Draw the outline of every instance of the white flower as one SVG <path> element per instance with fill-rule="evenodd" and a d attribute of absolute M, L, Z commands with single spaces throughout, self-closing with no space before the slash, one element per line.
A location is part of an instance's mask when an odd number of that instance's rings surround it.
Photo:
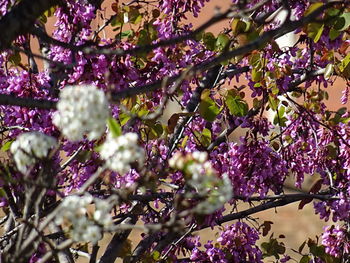
<path fill-rule="evenodd" d="M 194 179 L 195 180 L 200 177 L 204 170 L 203 169 L 203 165 L 198 163 L 193 163 L 187 166 L 187 170 L 186 170 L 190 175 L 191 173 L 192 179 Z"/>
<path fill-rule="evenodd" d="M 62 134 L 72 141 L 77 141 L 82 140 L 85 133 L 90 140 L 98 139 L 104 132 L 106 127 L 106 121 L 109 115 L 108 102 L 104 92 L 100 90 L 95 86 L 91 85 L 80 85 L 78 86 L 66 86 L 60 93 L 60 99 L 57 105 L 57 111 L 53 118 L 53 123 L 61 130 Z"/>
<path fill-rule="evenodd" d="M 199 162 L 199 163 L 203 163 L 207 160 L 208 156 L 209 155 L 205 152 L 196 151 L 192 153 L 193 158 Z"/>
<path fill-rule="evenodd" d="M 73 240 L 79 242 L 91 242 L 95 245 L 102 237 L 102 228 L 93 221 L 89 219 L 88 214 L 87 206 L 93 202 L 94 198 L 89 194 L 86 194 L 82 196 L 73 195 L 65 197 L 60 205 L 60 209 L 55 218 L 55 224 L 62 224 L 66 219 L 72 226 L 71 231 L 71 235 Z M 107 224 L 109 218 L 105 213 L 101 216 L 100 220 Z M 108 210 L 110 206 L 101 203 L 99 206 L 104 208 Z M 101 200 L 101 202 L 109 202 Z"/>
<path fill-rule="evenodd" d="M 16 140 L 11 144 L 10 150 L 13 155 L 14 160 L 19 171 L 25 174 L 29 171 L 27 170 L 34 165 L 38 159 L 42 159 L 46 157 L 51 149 L 55 147 L 57 143 L 56 139 L 54 138 L 38 132 L 27 132 L 29 133 L 24 133 L 18 136 Z"/>
<path fill-rule="evenodd" d="M 113 220 L 110 211 L 117 201 L 117 199 L 112 196 L 111 197 L 105 200 L 96 198 L 94 200 L 95 206 L 96 204 L 96 209 L 94 213 L 93 217 L 96 222 L 101 225 L 106 229 L 110 228 L 113 224 Z"/>
<path fill-rule="evenodd" d="M 92 196 L 87 194 L 83 195 L 85 196 L 78 196 L 74 195 L 68 196 L 64 198 L 61 204 L 61 211 L 56 217 L 56 223 L 59 224 L 63 221 L 63 218 L 65 218 L 74 224 L 76 222 L 80 220 L 85 217 L 86 217 L 87 209 L 87 205 L 91 203 L 92 201 Z"/>
<path fill-rule="evenodd" d="M 138 145 L 138 137 L 136 133 L 127 133 L 123 135 L 114 138 L 111 134 L 108 134 L 106 141 L 102 146 L 100 153 L 102 159 L 106 160 L 106 165 L 108 168 L 121 174 L 127 173 L 131 168 L 131 164 L 136 162 L 140 167 L 144 164 L 145 154 L 143 148 Z"/>
<path fill-rule="evenodd" d="M 89 225 L 86 230 L 82 236 L 82 241 L 90 242 L 94 244 L 96 244 L 102 237 L 101 228 L 95 225 Z"/>
<path fill-rule="evenodd" d="M 169 166 L 176 169 L 182 170 L 184 168 L 185 162 L 183 155 L 179 152 L 176 152 L 168 162 L 169 162 Z"/>
<path fill-rule="evenodd" d="M 79 242 L 91 242 L 95 245 L 102 237 L 102 232 L 101 228 L 90 221 L 85 217 L 83 217 L 73 223 L 73 227 L 71 235 L 73 240 Z"/>
<path fill-rule="evenodd" d="M 191 185 L 196 184 L 197 188 L 199 194 L 206 197 L 206 199 L 198 204 L 195 208 L 195 212 L 202 214 L 212 214 L 217 210 L 223 207 L 226 203 L 232 199 L 233 193 L 231 181 L 225 173 L 221 178 L 214 176 L 206 176 L 199 182 L 191 181 Z"/>
<path fill-rule="evenodd" d="M 208 154 L 205 152 L 193 151 L 195 152 L 184 155 L 179 152 L 175 153 L 169 161 L 169 166 L 176 169 L 183 170 L 189 177 L 186 181 L 187 184 L 194 188 L 196 192 L 195 194 L 205 200 L 198 203 L 193 210 L 200 214 L 211 214 L 225 205 L 225 203 L 231 200 L 233 195 L 232 184 L 226 173 L 220 178 L 217 174 L 210 161 L 208 161 Z M 193 191 L 186 194 L 189 198 L 193 198 Z"/>

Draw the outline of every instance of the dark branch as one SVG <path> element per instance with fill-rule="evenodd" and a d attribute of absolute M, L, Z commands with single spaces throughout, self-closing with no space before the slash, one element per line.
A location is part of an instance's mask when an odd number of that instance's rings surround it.
<path fill-rule="evenodd" d="M 310 22 L 314 20 L 325 10 L 330 7 L 334 5 L 344 3 L 341 1 L 333 1 L 335 2 L 330 2 L 323 5 L 307 16 L 297 21 L 293 21 L 286 23 L 275 29 L 266 32 L 259 37 L 255 40 L 243 46 L 230 51 L 224 52 L 216 57 L 210 61 L 203 62 L 193 67 L 192 70 L 194 72 L 202 72 L 207 70 L 211 68 L 236 56 L 245 55 L 253 50 L 258 49 L 269 41 L 277 38 L 295 30 Z M 152 91 L 159 89 L 161 87 L 162 81 L 158 81 L 147 85 L 131 88 L 113 93 L 111 98 L 116 101 L 128 97 Z M 168 83 L 171 83 L 177 79 L 181 76 L 181 74 L 168 78 Z"/>
<path fill-rule="evenodd" d="M 59 0 L 22 0 L 8 13 L 0 19 L 0 30 L 1 34 L 0 43 L 0 50 L 3 50 L 9 48 L 14 40 L 20 35 L 28 33 L 35 23 L 38 17 L 42 14 L 47 10 L 52 7 L 59 4 Z"/>
<path fill-rule="evenodd" d="M 186 107 L 186 112 L 195 112 L 197 109 L 201 100 L 201 96 L 202 92 L 206 89 L 212 89 L 216 84 L 219 78 L 220 72 L 223 66 L 217 65 L 210 69 L 207 73 L 205 77 L 204 77 L 196 88 L 189 102 Z M 180 121 L 176 127 L 173 135 L 170 140 L 169 145 L 169 150 L 166 158 L 170 158 L 171 154 L 175 149 L 179 141 L 182 137 L 184 131 L 187 126 L 193 118 L 193 116 L 189 116 L 191 117 L 186 117 Z"/>
<path fill-rule="evenodd" d="M 341 1 L 333 1 L 325 4 L 304 18 L 299 20 L 286 23 L 280 27 L 266 32 L 254 41 L 231 51 L 225 52 L 210 61 L 198 64 L 191 69 L 192 72 L 203 72 L 223 62 L 240 55 L 244 55 L 258 48 L 272 39 L 275 39 L 287 33 L 291 32 L 312 21 L 320 15 L 326 9 L 334 5 L 343 3 Z M 0 104 L 7 105 L 15 105 L 35 108 L 34 107 L 47 109 L 50 108 L 55 108 L 55 103 L 42 100 L 43 101 L 32 99 L 21 99 L 6 95 L 1 95 L 6 97 L 0 98 Z M 111 96 L 113 101 L 118 101 L 124 98 L 156 90 L 162 87 L 163 80 L 149 84 L 133 88 L 129 88 L 124 90 L 112 93 Z M 181 77 L 182 73 L 168 78 L 168 83 L 172 83 Z M 0 30 L 1 28 L 1 19 L 0 21 Z"/>
<path fill-rule="evenodd" d="M 99 263 L 105 263 L 114 262 L 118 256 L 118 255 L 123 247 L 125 242 L 129 235 L 131 231 L 131 229 L 126 230 L 121 232 L 118 232 L 114 235 L 112 239 L 108 245 L 106 250 L 102 257 L 100 258 Z M 137 216 L 132 216 L 128 218 L 122 223 L 129 224 L 136 224 L 137 220 Z"/>
<path fill-rule="evenodd" d="M 306 198 L 311 198 L 309 197 L 314 195 L 306 194 L 294 194 L 292 195 L 287 195 L 280 198 L 279 200 L 275 201 L 269 201 L 267 202 L 243 211 L 232 214 L 227 215 L 222 217 L 221 219 L 217 220 L 217 224 L 220 225 L 227 222 L 234 220 L 241 219 L 253 214 L 273 208 L 288 205 L 288 204 L 300 201 Z M 328 200 L 333 198 L 332 196 L 326 195 L 317 195 L 313 197 L 317 199 L 319 199 L 320 198 L 324 200 Z M 202 226 L 195 230 L 201 230 L 212 226 L 209 225 L 202 225 Z"/>
<path fill-rule="evenodd" d="M 56 107 L 57 102 L 42 99 L 26 98 L 22 98 L 10 95 L 2 94 L 0 94 L 0 105 L 9 105 L 26 107 L 30 108 L 47 109 L 55 109 Z"/>

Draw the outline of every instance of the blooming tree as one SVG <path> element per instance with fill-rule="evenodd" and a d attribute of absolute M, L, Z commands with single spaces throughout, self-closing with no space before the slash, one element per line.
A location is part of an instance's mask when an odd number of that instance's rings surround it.
<path fill-rule="evenodd" d="M 350 1 L 266 0 L 232 0 L 228 10 L 219 10 L 203 24 L 197 28 L 187 21 L 190 16 L 197 17 L 207 0 L 171 0 L 126 2 L 95 0 L 0 0 L 0 107 L 1 125 L 0 204 L 4 215 L 0 222 L 2 229 L 0 240 L 1 262 L 75 262 L 80 257 L 87 257 L 90 262 L 108 263 L 120 258 L 125 262 L 262 262 L 266 259 L 281 262 L 293 261 L 281 241 L 272 236 L 262 244 L 257 241 L 268 234 L 272 223 L 254 220 L 254 213 L 298 202 L 301 210 L 306 203 L 313 202 L 315 212 L 321 219 L 334 221 L 316 240 L 305 236 L 306 242 L 297 251 L 300 255 L 300 262 L 349 262 L 350 192 L 350 111 L 345 107 L 333 112 L 325 105 L 336 79 L 344 79 L 342 104 L 348 104 L 350 69 L 349 37 L 350 31 Z M 305 178 L 312 176 L 320 178 L 307 192 L 286 193 L 284 187 L 286 178 L 294 178 L 296 188 L 301 188 Z M 200 240 L 201 230 L 214 231 L 214 226 L 219 226 L 217 238 L 206 243 Z M 170 100 L 174 101 L 182 108 L 166 120 L 162 116 Z M 275 40 L 290 32 L 295 33 L 296 43 L 284 47 Z M 141 241 L 132 247 L 129 235 L 134 228 L 142 231 Z M 221 32 L 212 33 L 208 28 L 219 22 L 227 23 Z M 240 140 L 234 143 L 229 136 L 239 128 L 244 128 Z M 101 247 L 99 242 L 107 232 L 113 235 L 107 247 Z M 47 25 L 55 22 L 52 33 Z M 266 118 L 266 111 L 271 112 L 273 118 Z"/>

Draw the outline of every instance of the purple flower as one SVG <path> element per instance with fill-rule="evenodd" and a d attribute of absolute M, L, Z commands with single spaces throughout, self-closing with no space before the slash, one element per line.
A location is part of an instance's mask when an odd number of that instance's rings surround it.
<path fill-rule="evenodd" d="M 326 253 L 327 253 L 333 256 L 338 257 L 344 256 L 344 254 L 349 254 L 350 245 L 347 232 L 344 228 L 337 225 L 336 226 L 332 225 L 333 226 L 327 226 L 324 228 L 324 232 L 322 235 L 322 244 L 323 246 L 324 244 Z"/>

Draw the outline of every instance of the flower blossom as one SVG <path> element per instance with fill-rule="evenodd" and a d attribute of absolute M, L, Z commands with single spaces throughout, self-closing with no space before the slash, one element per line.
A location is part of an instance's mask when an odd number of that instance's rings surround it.
<path fill-rule="evenodd" d="M 325 227 L 324 232 L 322 235 L 322 244 L 323 246 L 324 244 L 326 253 L 327 253 L 333 256 L 338 257 L 342 256 L 345 252 L 347 255 L 350 251 L 350 245 L 349 240 L 348 240 L 346 231 L 338 225 L 336 226 L 329 226 Z"/>
<path fill-rule="evenodd" d="M 91 242 L 95 245 L 102 237 L 103 230 L 110 230 L 114 224 L 110 212 L 116 201 L 115 197 L 111 197 L 105 200 L 94 198 L 88 194 L 82 196 L 72 195 L 65 198 L 62 202 L 59 209 L 60 209 L 56 216 L 55 220 L 56 224 L 62 224 L 63 222 L 67 222 L 72 225 L 71 232 L 71 236 L 74 241 L 81 242 Z M 87 206 L 93 202 L 96 206 L 96 208 L 92 215 L 92 219 L 88 217 L 88 211 Z"/>
<path fill-rule="evenodd" d="M 29 133 L 24 133 L 18 136 L 16 140 L 11 144 L 10 150 L 13 155 L 14 160 L 19 171 L 23 173 L 27 173 L 29 168 L 33 166 L 36 163 L 37 159 L 41 159 L 46 157 L 51 149 L 57 145 L 57 141 L 54 138 L 38 132 L 27 132 Z"/>
<path fill-rule="evenodd" d="M 215 170 L 207 159 L 208 157 L 206 152 L 195 151 L 191 154 L 183 155 L 179 152 L 175 153 L 173 157 L 169 161 L 170 167 L 181 170 L 182 170 L 191 177 L 187 182 L 187 183 L 196 190 L 196 194 L 200 195 L 201 197 L 205 197 L 205 200 L 197 204 L 194 210 L 198 213 L 205 214 L 211 214 L 223 207 L 225 203 L 231 200 L 233 193 L 232 184 L 227 174 L 223 174 L 222 178 L 218 177 Z"/>
<path fill-rule="evenodd" d="M 110 169 L 121 174 L 127 173 L 131 168 L 131 164 L 137 163 L 140 168 L 143 164 L 145 159 L 145 153 L 143 148 L 138 145 L 138 137 L 136 133 L 127 133 L 123 135 L 116 137 L 109 133 L 107 137 L 106 141 L 102 146 L 100 153 L 102 159 L 106 160 L 106 166 Z"/>
<path fill-rule="evenodd" d="M 60 99 L 57 105 L 58 112 L 53 116 L 53 122 L 69 140 L 74 141 L 82 140 L 84 135 L 87 134 L 88 139 L 91 140 L 97 139 L 102 135 L 105 130 L 106 125 L 106 121 L 109 115 L 108 102 L 106 97 L 103 91 L 97 89 L 97 87 L 92 85 L 82 85 L 78 86 L 68 86 L 63 89 L 60 94 Z"/>

